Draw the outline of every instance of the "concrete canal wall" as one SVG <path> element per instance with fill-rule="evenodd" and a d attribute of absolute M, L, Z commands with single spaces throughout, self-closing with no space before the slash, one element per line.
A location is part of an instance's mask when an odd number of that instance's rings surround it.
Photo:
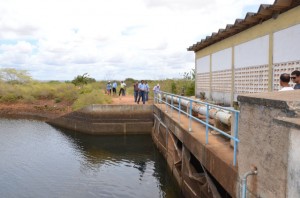
<path fill-rule="evenodd" d="M 49 124 L 67 129 L 90 134 L 96 135 L 119 134 L 140 134 L 151 133 L 152 128 L 153 124 L 153 105 L 91 105 L 84 108 L 74 112 L 70 113 L 58 118 L 48 121 Z"/>

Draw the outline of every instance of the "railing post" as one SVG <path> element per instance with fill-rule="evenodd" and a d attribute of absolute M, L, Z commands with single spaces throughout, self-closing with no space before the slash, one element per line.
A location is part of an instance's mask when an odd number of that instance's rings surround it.
<path fill-rule="evenodd" d="M 168 112 L 167 107 L 168 107 L 167 103 L 168 105 L 167 94 L 166 92 L 165 94 L 166 106 L 165 112 Z"/>
<path fill-rule="evenodd" d="M 160 103 L 160 107 L 162 110 L 162 96 L 163 98 L 162 93 L 161 91 L 158 95 L 159 105 Z"/>
<path fill-rule="evenodd" d="M 173 94 L 171 97 L 171 117 L 173 117 L 173 104 L 174 106 L 173 98 Z"/>
<path fill-rule="evenodd" d="M 236 160 L 237 150 L 237 141 L 236 141 L 238 137 L 238 122 L 239 116 L 238 112 L 235 112 L 235 116 L 234 131 L 234 139 L 235 137 L 234 142 L 234 154 L 233 165 L 236 166 L 236 162 L 237 158 Z"/>
<path fill-rule="evenodd" d="M 179 123 L 180 125 L 180 118 L 181 104 L 181 98 L 179 98 L 178 101 L 179 101 L 179 105 L 178 110 L 179 108 L 178 113 L 178 117 Z"/>
<path fill-rule="evenodd" d="M 208 144 L 208 131 L 209 117 L 209 106 L 210 105 L 206 104 L 206 144 Z"/>
<path fill-rule="evenodd" d="M 193 131 L 192 130 L 192 102 L 193 102 L 190 98 L 189 112 L 189 132 Z"/>

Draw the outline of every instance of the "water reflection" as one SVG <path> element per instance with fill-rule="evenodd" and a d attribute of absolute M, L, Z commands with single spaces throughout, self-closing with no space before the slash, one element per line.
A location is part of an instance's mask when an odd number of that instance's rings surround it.
<path fill-rule="evenodd" d="M 180 197 L 179 191 L 173 179 L 167 170 L 167 166 L 165 161 L 153 144 L 150 136 L 146 135 L 128 136 L 92 136 L 54 128 L 42 122 L 23 120 L 0 120 L 0 156 L 2 160 L 0 162 L 0 183 L 1 187 L 0 192 L 0 197 L 50 197 L 83 197 Z"/>

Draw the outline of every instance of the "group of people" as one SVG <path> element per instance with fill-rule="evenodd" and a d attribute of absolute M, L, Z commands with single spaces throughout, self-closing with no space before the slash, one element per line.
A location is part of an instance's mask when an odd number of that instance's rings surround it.
<path fill-rule="evenodd" d="M 149 95 L 150 87 L 147 82 L 148 81 L 141 80 L 139 83 L 138 81 L 133 85 L 134 93 L 134 100 L 138 105 L 141 100 L 142 100 L 143 104 L 145 104 L 145 102 L 149 100 Z M 117 93 L 117 82 L 115 81 L 113 81 L 112 85 L 111 83 L 109 80 L 106 85 L 106 94 L 109 95 L 116 95 Z M 119 96 L 125 96 L 126 92 L 126 83 L 123 81 L 121 81 L 120 84 Z M 153 87 L 153 90 L 154 94 L 160 91 L 160 86 L 158 83 L 157 85 Z"/>
<path fill-rule="evenodd" d="M 281 74 L 280 77 L 280 85 L 282 88 L 278 91 L 287 91 L 296 89 L 300 89 L 300 71 L 296 70 L 294 71 L 290 74 L 286 73 Z M 289 85 L 290 81 L 291 79 L 294 84 L 295 82 L 295 86 L 293 87 L 292 87 Z"/>
<path fill-rule="evenodd" d="M 117 93 L 117 83 L 115 80 L 112 85 L 110 81 L 109 80 L 106 86 L 106 94 L 111 95 L 113 92 L 113 95 L 116 95 Z M 125 96 L 126 90 L 126 83 L 123 81 L 122 80 L 120 84 L 119 97 L 122 93 L 122 96 Z"/>
<path fill-rule="evenodd" d="M 133 87 L 134 89 L 134 101 L 138 103 L 136 104 L 139 104 L 141 97 L 142 99 L 142 101 L 144 105 L 147 100 L 148 102 L 149 96 L 149 90 L 150 88 L 147 82 L 148 81 L 141 80 L 141 82 L 138 82 L 134 83 Z"/>
<path fill-rule="evenodd" d="M 148 81 L 141 80 L 139 83 L 138 81 L 133 85 L 134 93 L 134 103 L 135 101 L 138 105 L 140 101 L 141 98 L 144 105 L 147 100 L 148 102 L 149 96 L 149 92 L 150 88 L 147 82 Z M 156 86 L 154 86 L 153 90 L 155 93 L 160 90 L 160 87 L 158 83 Z"/>

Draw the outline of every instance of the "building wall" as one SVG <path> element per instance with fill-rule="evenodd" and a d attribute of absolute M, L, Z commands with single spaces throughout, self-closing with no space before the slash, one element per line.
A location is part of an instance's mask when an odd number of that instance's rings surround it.
<path fill-rule="evenodd" d="M 227 104 L 232 104 L 233 101 L 236 101 L 237 95 L 244 93 L 251 93 L 273 91 L 279 90 L 279 77 L 281 73 L 289 73 L 296 69 L 300 69 L 300 6 L 299 6 L 280 15 L 275 19 L 271 19 L 212 45 L 196 52 L 196 96 L 200 96 L 200 92 L 205 92 L 207 98 Z"/>

